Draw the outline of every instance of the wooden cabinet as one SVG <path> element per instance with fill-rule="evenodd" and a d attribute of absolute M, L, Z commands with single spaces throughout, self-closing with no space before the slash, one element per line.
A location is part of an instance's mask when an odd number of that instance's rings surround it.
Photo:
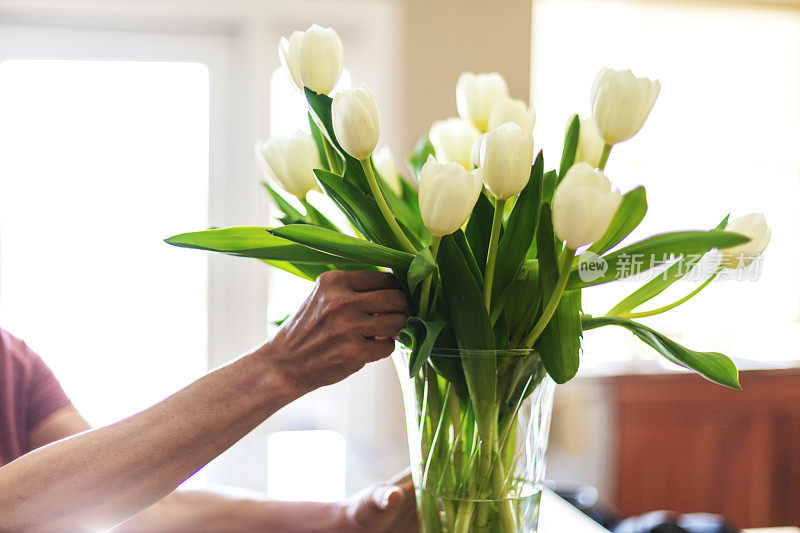
<path fill-rule="evenodd" d="M 658 509 L 667 509 L 682 512 L 710 512 L 724 515 L 740 527 L 800 525 L 800 369 L 741 371 L 742 391 L 728 390 L 689 373 L 612 378 L 609 387 L 614 415 L 615 481 L 615 503 L 626 516 Z"/>

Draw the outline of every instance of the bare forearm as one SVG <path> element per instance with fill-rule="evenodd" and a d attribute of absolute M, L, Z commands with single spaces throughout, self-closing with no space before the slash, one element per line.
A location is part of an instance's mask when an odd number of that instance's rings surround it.
<path fill-rule="evenodd" d="M 304 392 L 284 380 L 270 365 L 269 350 L 262 348 L 208 375 L 151 408 L 111 426 L 83 433 L 36 450 L 0 469 L 0 531 L 76 531 L 108 528 L 135 515 L 173 491 L 178 484 L 231 445 L 278 409 Z"/>
<path fill-rule="evenodd" d="M 173 533 L 177 531 L 191 531 L 195 533 L 249 533 L 255 531 L 292 531 L 296 533 L 317 533 L 334 531 L 347 532 L 343 507 L 338 503 L 294 502 L 280 502 L 266 500 L 255 495 L 251 497 L 233 496 L 219 492 L 178 490 L 144 512 L 115 529 L 113 533 Z"/>

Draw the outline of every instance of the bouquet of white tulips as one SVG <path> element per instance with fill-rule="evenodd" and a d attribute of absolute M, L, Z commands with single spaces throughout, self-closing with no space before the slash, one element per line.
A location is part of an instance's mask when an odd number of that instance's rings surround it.
<path fill-rule="evenodd" d="M 762 215 L 752 215 L 729 222 L 726 216 L 716 228 L 663 233 L 623 246 L 622 241 L 640 224 L 647 210 L 644 186 L 621 194 L 603 171 L 613 146 L 634 136 L 647 119 L 659 93 L 660 82 L 636 77 L 629 71 L 603 70 L 598 74 L 590 95 L 592 118 L 570 120 L 558 164 L 548 168 L 542 153 L 534 153 L 534 109 L 509 96 L 505 80 L 498 74 L 462 74 L 456 86 L 457 117 L 435 122 L 408 160 L 413 176 L 401 176 L 389 151 L 375 151 L 380 139 L 379 109 L 369 88 L 364 85 L 329 96 L 342 71 L 342 45 L 335 31 L 314 26 L 281 41 L 278 52 L 288 74 L 307 99 L 310 134 L 300 133 L 288 138 L 273 138 L 257 145 L 256 158 L 268 181 L 264 185 L 282 214 L 280 227 L 235 227 L 182 234 L 166 239 L 169 244 L 255 258 L 311 281 L 330 269 L 391 269 L 401 281 L 416 309 L 400 336 L 407 373 L 423 387 L 418 400 L 431 409 L 439 405 L 439 419 L 418 420 L 428 434 L 417 453 L 424 463 L 415 480 L 422 489 L 436 485 L 464 498 L 501 500 L 513 493 L 514 483 L 503 477 L 515 467 L 501 440 L 520 404 L 542 378 L 564 383 L 577 374 L 582 333 L 609 324 L 623 327 L 671 361 L 726 387 L 739 388 L 737 368 L 724 354 L 691 350 L 633 319 L 661 313 L 691 298 L 723 269 L 745 267 L 764 250 L 770 235 Z M 436 526 L 441 504 L 433 512 L 421 496 L 419 509 L 424 530 L 516 531 L 514 510 L 498 505 L 483 511 L 475 505 L 444 505 L 445 526 Z M 581 310 L 581 290 L 657 268 L 661 269 L 603 316 L 590 316 Z M 712 250 L 721 250 L 719 268 L 693 292 L 674 303 L 643 311 L 639 308 L 682 277 Z M 314 206 L 311 191 L 321 191 L 332 199 L 352 227 L 339 227 Z M 519 357 L 449 358 L 445 365 L 430 355 L 446 351 L 521 351 Z M 449 431 L 449 443 L 438 449 L 437 434 Z"/>

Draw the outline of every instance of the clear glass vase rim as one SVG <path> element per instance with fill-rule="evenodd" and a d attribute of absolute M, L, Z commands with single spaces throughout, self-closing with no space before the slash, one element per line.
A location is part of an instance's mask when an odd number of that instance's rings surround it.
<path fill-rule="evenodd" d="M 460 358 L 467 357 L 474 357 L 478 358 L 483 357 L 522 357 L 532 355 L 539 355 L 535 349 L 516 348 L 512 349 L 472 349 L 450 348 L 436 348 L 430 352 L 430 357 L 456 357 Z M 411 352 L 411 349 L 401 346 L 401 352 Z"/>

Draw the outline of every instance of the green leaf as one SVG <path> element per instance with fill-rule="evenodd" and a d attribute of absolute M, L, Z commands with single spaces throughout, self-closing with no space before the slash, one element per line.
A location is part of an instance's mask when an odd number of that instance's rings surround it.
<path fill-rule="evenodd" d="M 180 247 L 219 252 L 234 256 L 297 263 L 319 265 L 360 265 L 371 266 L 367 263 L 345 259 L 339 256 L 321 252 L 300 244 L 294 243 L 268 233 L 269 228 L 257 227 L 234 227 L 230 228 L 215 229 L 186 233 L 173 236 L 164 240 L 169 244 Z"/>
<path fill-rule="evenodd" d="M 293 315 L 289 314 L 288 314 L 283 317 L 279 319 L 272 321 L 272 324 L 276 326 L 277 327 L 279 327 L 285 322 Z"/>
<path fill-rule="evenodd" d="M 556 311 L 535 346 L 547 371 L 557 383 L 565 383 L 573 377 L 577 371 L 579 363 L 580 331 L 580 291 L 564 292 Z M 537 234 L 537 243 L 539 252 L 539 283 L 542 302 L 548 302 L 555 289 L 559 275 L 558 253 L 553 235 L 552 220 L 550 206 L 546 204 L 542 206 Z M 578 335 L 575 332 L 576 319 L 578 326 Z"/>
<path fill-rule="evenodd" d="M 429 241 L 430 237 L 430 233 L 424 225 L 419 214 L 418 205 L 416 210 L 413 209 L 385 183 L 381 177 L 378 182 L 383 195 L 391 211 L 395 216 L 399 223 L 401 223 L 411 231 L 417 240 L 424 237 Z M 376 176 L 379 175 L 373 164 L 373 170 Z M 404 181 L 402 177 L 397 178 Z"/>
<path fill-rule="evenodd" d="M 591 245 L 588 250 L 596 254 L 601 255 L 618 244 L 640 224 L 648 209 L 645 188 L 640 186 L 630 191 L 624 195 L 620 204 L 607 230 L 601 239 Z"/>
<path fill-rule="evenodd" d="M 408 269 L 407 279 L 409 290 L 412 294 L 417 286 L 430 274 L 435 270 L 435 263 L 433 257 L 429 248 L 425 248 L 414 257 Z"/>
<path fill-rule="evenodd" d="M 608 265 L 606 272 L 595 279 L 582 280 L 578 269 L 572 270 L 566 289 L 575 289 L 605 283 L 634 275 L 669 261 L 672 256 L 703 254 L 714 248 L 726 248 L 747 242 L 749 238 L 737 233 L 715 230 L 706 231 L 683 231 L 659 234 L 601 257 Z"/>
<path fill-rule="evenodd" d="M 581 323 L 581 290 L 565 291 L 560 301 L 553 316 L 537 341 L 535 347 L 542 359 L 548 372 L 557 384 L 565 383 L 574 377 L 578 370 L 582 332 Z"/>
<path fill-rule="evenodd" d="M 538 252 L 539 280 L 540 289 L 542 294 L 542 300 L 546 302 L 555 289 L 559 274 L 558 253 L 556 249 L 552 223 L 551 207 L 545 203 L 540 210 L 539 222 L 536 235 Z"/>
<path fill-rule="evenodd" d="M 496 311 L 503 311 L 509 326 L 509 331 L 515 332 L 521 327 L 527 330 L 532 326 L 532 321 L 541 301 L 541 292 L 539 286 L 539 274 L 538 261 L 526 261 L 526 262 L 513 282 L 509 284 L 497 302 L 496 307 L 492 312 L 492 318 Z"/>
<path fill-rule="evenodd" d="M 296 262 L 269 260 L 261 260 L 266 264 L 285 271 L 300 278 L 310 281 L 314 281 L 324 272 L 338 268 L 334 265 L 324 265 L 300 263 Z"/>
<path fill-rule="evenodd" d="M 567 171 L 573 166 L 580 136 L 580 121 L 579 117 L 576 113 L 572 119 L 565 135 L 564 144 L 558 174 L 559 183 L 564 177 Z"/>
<path fill-rule="evenodd" d="M 266 181 L 262 180 L 262 184 L 271 196 L 276 206 L 284 215 L 284 217 L 280 219 L 284 224 L 295 223 L 306 220 L 306 217 L 298 210 L 275 189 Z"/>
<path fill-rule="evenodd" d="M 400 183 L 402 192 L 401 196 L 403 199 L 416 214 L 419 215 L 418 193 L 412 185 L 408 180 L 401 176 Z"/>
<path fill-rule="evenodd" d="M 492 302 L 496 301 L 510 282 L 514 279 L 524 260 L 527 252 L 531 246 L 535 236 L 541 203 L 543 172 L 543 156 L 540 151 L 532 168 L 528 184 L 521 192 L 507 223 L 498 247 L 495 271 L 495 279 L 492 289 Z"/>
<path fill-rule="evenodd" d="M 676 262 L 669 266 L 666 270 L 650 280 L 616 305 L 606 314 L 610 315 L 618 315 L 622 313 L 629 312 L 663 292 L 676 281 L 682 278 L 691 271 L 703 256 L 701 253 L 689 256 L 681 256 Z M 727 215 L 715 229 L 720 230 L 724 229 L 727 224 L 728 217 Z"/>
<path fill-rule="evenodd" d="M 442 238 L 438 254 L 438 260 L 444 296 L 446 301 L 449 317 L 459 345 L 463 349 L 491 349 L 495 346 L 493 332 L 488 315 L 484 306 L 481 290 L 468 266 L 465 258 L 452 235 L 447 235 Z"/>
<path fill-rule="evenodd" d="M 469 245 L 463 231 L 460 229 L 452 234 L 452 237 L 462 254 L 467 263 L 469 269 L 479 286 L 482 286 L 483 282 L 483 278 L 482 273 Z"/>
<path fill-rule="evenodd" d="M 390 248 L 368 241 L 356 238 L 331 230 L 306 224 L 294 224 L 271 230 L 271 234 L 316 250 L 345 258 L 356 262 L 404 270 L 408 268 L 414 258 L 412 254 Z"/>
<path fill-rule="evenodd" d="M 445 321 L 425 321 L 417 317 L 408 317 L 406 327 L 399 332 L 399 338 L 402 343 L 411 350 L 411 355 L 409 361 L 409 369 L 411 378 L 416 375 L 428 359 L 439 335 L 446 325 Z"/>
<path fill-rule="evenodd" d="M 304 205 L 305 205 L 307 212 L 307 222 L 333 231 L 340 232 L 339 228 L 312 205 L 306 201 Z"/>
<path fill-rule="evenodd" d="M 420 138 L 413 152 L 408 158 L 408 162 L 416 177 L 419 180 L 421 170 L 429 155 L 434 155 L 435 151 L 427 136 Z"/>
<path fill-rule="evenodd" d="M 383 217 L 377 204 L 373 198 L 366 195 L 357 187 L 334 174 L 323 170 L 315 170 L 315 175 L 328 195 L 340 209 L 359 232 L 371 240 L 390 247 L 400 249 L 401 245 Z"/>
<path fill-rule="evenodd" d="M 682 256 L 666 269 L 655 277 L 615 305 L 608 313 L 610 315 L 617 315 L 625 312 L 629 312 L 660 294 L 676 281 L 684 277 L 688 272 L 690 272 L 703 256 L 698 254 L 690 256 Z"/>
<path fill-rule="evenodd" d="M 328 163 L 327 155 L 324 144 L 325 142 L 324 135 L 314 120 L 312 113 L 308 111 L 307 115 L 311 134 L 315 142 L 320 160 L 322 164 L 322 169 L 330 171 L 331 169 Z"/>
<path fill-rule="evenodd" d="M 543 178 L 543 184 L 542 199 L 543 203 L 552 204 L 552 201 L 557 183 L 558 179 L 558 176 L 555 170 L 551 170 L 546 173 Z"/>
<path fill-rule="evenodd" d="M 333 128 L 331 111 L 332 99 L 326 95 L 322 94 L 318 94 L 306 87 L 304 91 L 307 99 L 319 126 L 322 132 L 338 153 L 337 155 L 344 161 L 342 176 L 366 194 L 370 194 L 369 187 L 360 162 L 346 153 L 342 148 L 335 136 Z"/>
<path fill-rule="evenodd" d="M 344 153 L 335 136 L 333 128 L 331 108 L 332 103 L 332 99 L 326 95 L 317 93 L 304 86 L 304 93 L 311 109 L 310 116 L 311 121 L 316 125 L 318 129 L 336 149 L 339 153 Z M 320 157 L 325 158 L 324 148 Z"/>
<path fill-rule="evenodd" d="M 707 379 L 718 384 L 735 389 L 741 389 L 738 376 L 738 371 L 734 363 L 726 355 L 716 352 L 702 352 L 690 350 L 656 331 L 637 322 L 617 317 L 597 317 L 583 316 L 583 330 L 585 331 L 608 325 L 615 325 L 628 329 L 638 338 L 653 348 L 669 360 L 683 367 L 694 370 Z"/>
<path fill-rule="evenodd" d="M 476 261 L 482 274 L 484 273 L 486 263 L 494 209 L 491 201 L 485 193 L 480 194 L 465 228 L 465 234 Z"/>

